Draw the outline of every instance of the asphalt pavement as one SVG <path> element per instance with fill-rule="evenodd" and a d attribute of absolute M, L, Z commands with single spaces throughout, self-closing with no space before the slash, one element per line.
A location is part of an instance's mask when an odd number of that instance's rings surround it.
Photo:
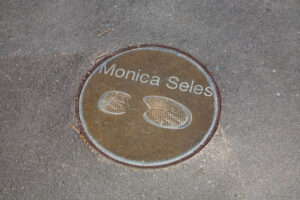
<path fill-rule="evenodd" d="M 295 200 L 300 199 L 300 28 L 300 0 L 294 0 L 223 0 L 170 0 L 156 1 L 134 0 L 103 1 L 57 0 L 44 1 L 0 0 L 0 183 L 0 199 L 130 199 L 183 200 L 222 199 L 274 199 Z M 204 149 L 191 158 L 181 163 L 161 169 L 139 169 L 120 165 L 91 150 L 80 138 L 78 134 L 69 124 L 77 125 L 74 108 L 74 98 L 83 77 L 95 61 L 96 57 L 104 52 L 108 54 L 127 46 L 139 44 L 161 44 L 171 46 L 187 52 L 204 64 L 214 77 L 220 89 L 222 100 L 222 112 L 218 131 Z M 109 32 L 97 38 L 97 34 L 110 28 Z"/>

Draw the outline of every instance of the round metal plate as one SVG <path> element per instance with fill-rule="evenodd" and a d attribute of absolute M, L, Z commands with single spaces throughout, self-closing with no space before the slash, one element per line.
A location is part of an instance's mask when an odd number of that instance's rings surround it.
<path fill-rule="evenodd" d="M 140 45 L 120 50 L 106 57 L 99 62 L 88 72 L 80 85 L 76 101 L 76 113 L 81 130 L 89 144 L 111 159 L 124 164 L 140 167 L 161 167 L 182 161 L 192 156 L 204 147 L 209 141 L 217 127 L 220 115 L 221 104 L 219 91 L 215 82 L 211 75 L 201 63 L 191 56 L 177 49 L 160 45 Z"/>

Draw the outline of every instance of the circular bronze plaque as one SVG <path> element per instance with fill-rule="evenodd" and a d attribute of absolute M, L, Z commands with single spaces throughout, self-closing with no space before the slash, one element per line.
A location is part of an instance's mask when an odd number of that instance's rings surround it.
<path fill-rule="evenodd" d="M 76 110 L 81 130 L 89 143 L 106 156 L 118 162 L 139 167 L 157 167 L 177 163 L 195 154 L 209 141 L 217 127 L 220 114 L 220 95 L 216 84 L 211 75 L 202 64 L 188 54 L 176 49 L 159 45 L 142 45 L 123 49 L 106 57 L 96 64 L 91 71 L 87 73 L 80 87 L 76 104 Z"/>

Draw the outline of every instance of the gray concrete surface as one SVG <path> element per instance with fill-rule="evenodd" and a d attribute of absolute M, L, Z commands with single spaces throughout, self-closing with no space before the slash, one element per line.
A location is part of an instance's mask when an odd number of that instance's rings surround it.
<path fill-rule="evenodd" d="M 240 0 L 195 0 L 191 1 L 175 0 L 153 1 L 138 0 L 118 1 L 92 1 L 68 0 L 33 1 L 0 0 L 0 131 L 0 199 L 174 199 L 300 199 L 300 44 L 300 0 Z M 202 151 L 187 161 L 171 167 L 153 170 L 135 169 L 123 166 L 94 153 L 81 141 L 78 134 L 68 126 L 69 121 L 76 125 L 73 100 L 82 77 L 89 69 L 94 56 L 105 51 L 110 53 L 128 45 L 138 43 L 152 43 L 170 45 L 188 52 L 204 63 L 212 73 L 221 89 L 223 105 L 219 131 Z M 95 34 L 111 27 L 111 32 L 99 38 Z"/>

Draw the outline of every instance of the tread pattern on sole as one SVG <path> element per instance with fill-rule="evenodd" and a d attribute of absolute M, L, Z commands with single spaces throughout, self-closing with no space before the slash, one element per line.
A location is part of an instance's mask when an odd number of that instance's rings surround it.
<path fill-rule="evenodd" d="M 98 101 L 98 109 L 103 112 L 109 114 L 116 115 L 120 115 L 125 113 L 129 106 L 128 105 L 128 101 L 131 97 L 130 95 L 124 92 L 120 91 L 106 91 L 108 92 L 104 92 L 100 97 Z"/>
<path fill-rule="evenodd" d="M 161 128 L 174 129 L 183 129 L 187 127 L 191 124 L 192 120 L 192 114 L 188 108 L 180 103 L 172 99 L 166 97 L 160 96 L 146 96 L 142 99 L 149 109 L 149 110 L 144 113 L 143 116 L 146 122 L 147 122 L 153 125 Z"/>

